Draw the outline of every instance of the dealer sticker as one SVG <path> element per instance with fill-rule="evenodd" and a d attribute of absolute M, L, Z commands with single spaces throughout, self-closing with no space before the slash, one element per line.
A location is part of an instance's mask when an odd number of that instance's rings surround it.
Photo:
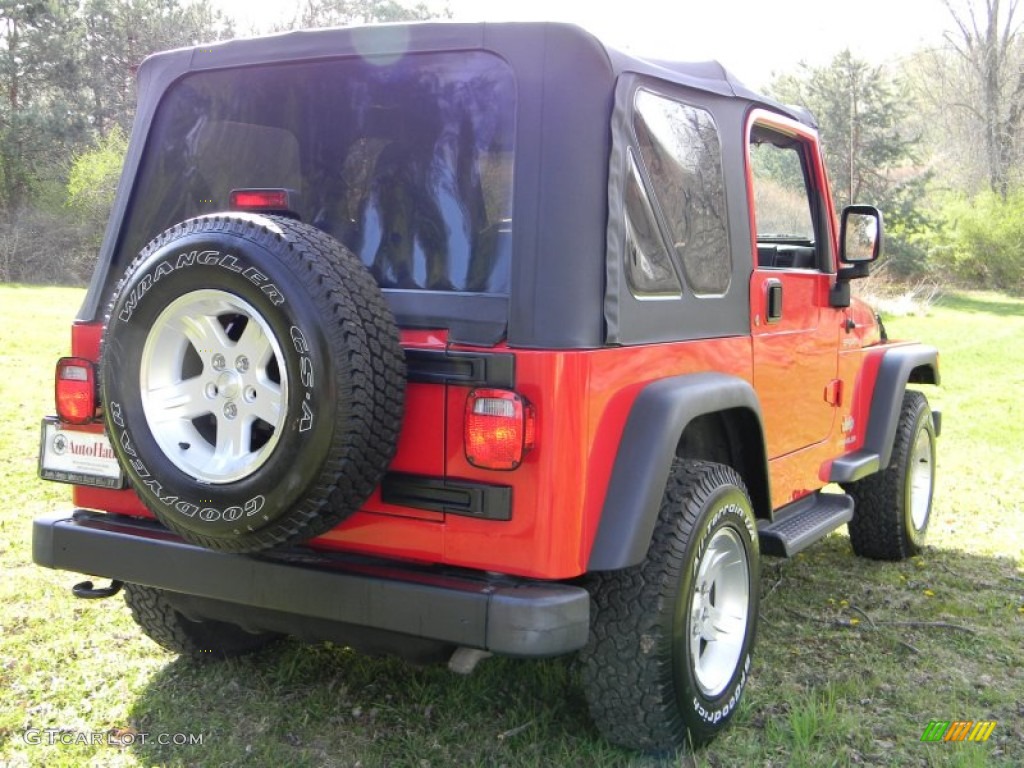
<path fill-rule="evenodd" d="M 42 427 L 39 474 L 44 479 L 89 486 L 118 489 L 124 486 L 123 473 L 108 439 L 104 433 L 83 432 L 61 426 L 56 420 L 44 419 Z"/>

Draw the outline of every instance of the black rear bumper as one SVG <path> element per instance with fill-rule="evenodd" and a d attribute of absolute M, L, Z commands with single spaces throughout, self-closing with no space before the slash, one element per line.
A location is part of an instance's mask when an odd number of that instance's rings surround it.
<path fill-rule="evenodd" d="M 33 559 L 42 566 L 155 587 L 211 600 L 304 618 L 368 628 L 514 656 L 550 656 L 577 650 L 586 644 L 589 630 L 589 594 L 581 587 L 559 583 L 484 577 L 465 571 L 448 571 L 372 559 L 297 549 L 251 556 L 220 553 L 189 544 L 154 522 L 79 510 L 70 515 L 61 512 L 34 520 Z"/>

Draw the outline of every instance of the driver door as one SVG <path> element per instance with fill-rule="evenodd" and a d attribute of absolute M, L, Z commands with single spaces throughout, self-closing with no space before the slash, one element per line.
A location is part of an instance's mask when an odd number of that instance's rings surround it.
<path fill-rule="evenodd" d="M 753 121 L 749 134 L 748 177 L 751 186 L 752 224 L 756 237 L 755 265 L 751 280 L 751 322 L 755 387 L 762 402 L 769 456 L 772 460 L 826 440 L 831 433 L 841 392 L 837 380 L 839 316 L 829 305 L 829 291 L 834 262 L 827 190 L 812 133 L 798 123 L 766 113 Z"/>

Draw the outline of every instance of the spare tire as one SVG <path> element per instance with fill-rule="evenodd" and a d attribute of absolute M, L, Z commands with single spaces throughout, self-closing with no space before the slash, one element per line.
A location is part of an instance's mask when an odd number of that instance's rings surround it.
<path fill-rule="evenodd" d="M 404 360 L 395 323 L 373 278 L 354 254 L 316 228 L 286 218 L 225 213 L 188 220 L 158 235 L 128 268 L 110 303 L 101 348 L 101 391 L 107 431 L 132 486 L 156 518 L 190 542 L 221 551 L 254 552 L 319 535 L 359 509 L 378 484 L 396 448 L 404 396 Z"/>

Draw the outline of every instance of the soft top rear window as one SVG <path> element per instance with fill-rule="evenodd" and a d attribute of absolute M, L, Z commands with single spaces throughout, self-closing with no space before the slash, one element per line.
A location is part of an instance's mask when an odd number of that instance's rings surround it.
<path fill-rule="evenodd" d="M 119 263 L 127 263 L 153 236 L 183 219 L 226 209 L 232 188 L 285 188 L 293 191 L 291 204 L 300 218 L 329 233 L 358 254 L 384 288 L 507 294 L 509 281 L 515 88 L 511 70 L 499 57 L 483 52 L 412 54 L 393 62 L 352 58 L 192 73 L 168 89 L 154 118 L 120 242 Z"/>

